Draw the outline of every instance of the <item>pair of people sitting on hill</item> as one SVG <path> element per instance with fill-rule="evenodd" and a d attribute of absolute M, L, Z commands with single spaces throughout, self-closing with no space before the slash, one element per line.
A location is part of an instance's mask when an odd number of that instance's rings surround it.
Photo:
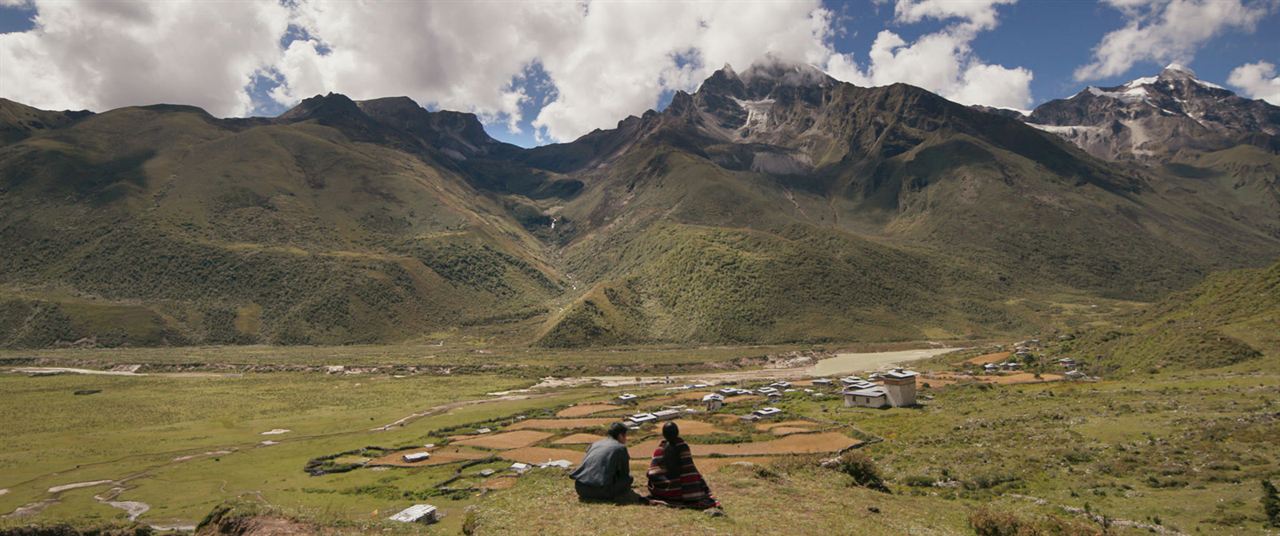
<path fill-rule="evenodd" d="M 630 474 L 630 456 L 625 446 L 628 429 L 622 423 L 613 423 L 608 430 L 607 437 L 590 445 L 582 463 L 569 475 L 575 480 L 575 488 L 582 501 L 609 501 L 621 504 L 652 504 L 703 509 L 719 507 L 719 503 L 711 493 L 708 485 L 694 464 L 690 447 L 679 435 L 679 426 L 674 422 L 667 422 L 662 429 L 663 439 L 654 452 L 647 472 L 649 497 L 641 497 L 631 489 L 633 480 Z"/>

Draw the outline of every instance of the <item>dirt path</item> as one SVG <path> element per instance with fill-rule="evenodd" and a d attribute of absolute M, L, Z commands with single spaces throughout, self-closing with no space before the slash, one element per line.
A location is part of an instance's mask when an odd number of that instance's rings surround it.
<path fill-rule="evenodd" d="M 702 383 L 715 384 L 767 380 L 798 380 L 812 377 L 835 376 L 871 370 L 884 370 L 897 365 L 904 365 L 910 362 L 929 358 L 961 349 L 949 347 L 885 352 L 842 353 L 833 358 L 823 359 L 813 366 L 792 368 L 770 368 L 671 376 L 590 376 L 583 378 L 566 378 L 558 381 L 579 386 L 583 379 L 595 381 L 604 387 L 613 387 L 675 383 Z"/>
<path fill-rule="evenodd" d="M 511 394 L 480 399 L 458 401 L 432 407 L 420 412 L 414 413 L 382 426 L 371 429 L 369 431 L 386 431 L 394 427 L 403 426 L 414 420 L 429 416 L 435 415 L 468 406 L 504 401 L 513 401 L 547 397 L 557 394 L 556 392 L 533 394 Z"/>
<path fill-rule="evenodd" d="M 150 376 L 155 377 L 180 378 L 205 378 L 238 377 L 243 375 L 236 373 L 191 372 L 157 373 L 142 373 L 126 370 L 101 370 L 66 367 L 13 367 L 8 369 L 12 373 L 35 375 L 71 374 L 117 376 L 142 377 Z"/>

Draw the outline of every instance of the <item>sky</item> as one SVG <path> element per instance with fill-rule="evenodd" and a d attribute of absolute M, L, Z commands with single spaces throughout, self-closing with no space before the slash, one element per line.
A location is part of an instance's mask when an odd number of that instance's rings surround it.
<path fill-rule="evenodd" d="M 404 94 L 430 110 L 447 109 L 477 113 L 491 137 L 523 146 L 568 141 L 596 129 L 612 128 L 625 117 L 664 107 L 676 91 L 692 91 L 715 70 L 729 63 L 740 71 L 760 60 L 813 64 L 838 79 L 866 87 L 902 82 L 920 86 L 957 102 L 1026 110 L 1051 99 L 1067 97 L 1090 85 L 1109 86 L 1157 73 L 1170 62 L 1189 66 L 1201 79 L 1224 85 L 1242 95 L 1280 104 L 1280 0 L 759 0 L 723 2 L 633 1 L 517 1 L 213 0 L 191 1 L 0 0 L 0 96 L 44 109 L 108 109 L 165 102 L 198 105 L 218 117 L 274 116 L 316 93 L 339 92 L 358 100 Z"/>

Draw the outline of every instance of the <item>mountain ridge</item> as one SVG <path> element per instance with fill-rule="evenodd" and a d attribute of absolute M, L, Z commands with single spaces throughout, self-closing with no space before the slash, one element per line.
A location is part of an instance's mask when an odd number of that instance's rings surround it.
<path fill-rule="evenodd" d="M 1157 297 L 1190 285 L 1214 269 L 1256 265 L 1280 255 L 1280 235 L 1267 234 L 1264 210 L 1192 179 L 1093 158 L 1075 146 L 1012 118 L 966 107 L 905 84 L 866 89 L 839 82 L 812 68 L 768 62 L 739 73 L 726 65 L 693 93 L 677 92 L 668 108 L 630 117 L 571 142 L 524 149 L 491 139 L 473 114 L 426 110 L 404 96 L 358 101 L 336 94 L 316 95 L 276 118 L 216 119 L 196 108 L 167 105 L 112 110 L 0 143 L 0 245 L 16 254 L 0 267 L 0 345 L 38 346 L 84 339 L 93 344 L 186 344 L 194 342 L 342 343 L 392 341 L 455 333 L 551 346 L 614 344 L 882 340 L 982 336 L 1030 329 L 1047 319 L 1019 301 L 1040 294 L 1076 293 L 1123 298 Z"/>

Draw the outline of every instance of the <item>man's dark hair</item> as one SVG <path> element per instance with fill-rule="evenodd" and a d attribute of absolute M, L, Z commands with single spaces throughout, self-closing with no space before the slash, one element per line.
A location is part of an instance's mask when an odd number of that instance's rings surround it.
<path fill-rule="evenodd" d="M 608 436 L 616 440 L 621 436 L 627 433 L 628 429 L 623 423 L 619 422 L 613 422 L 609 427 L 607 431 Z"/>

